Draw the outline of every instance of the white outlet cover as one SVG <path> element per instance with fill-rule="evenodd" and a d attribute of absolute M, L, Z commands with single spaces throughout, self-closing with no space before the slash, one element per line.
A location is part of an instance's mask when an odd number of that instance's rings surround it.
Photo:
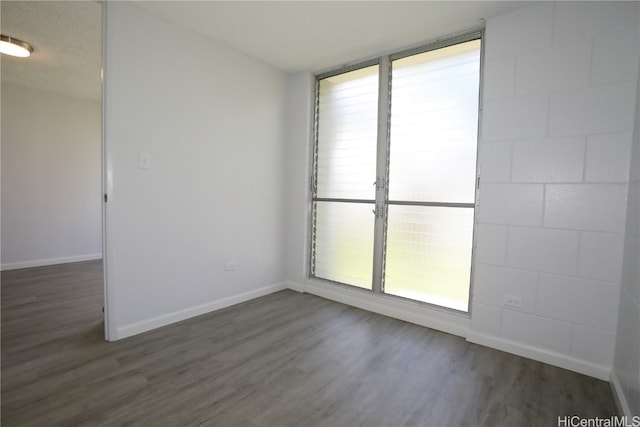
<path fill-rule="evenodd" d="M 518 296 L 510 295 L 504 295 L 504 305 L 507 306 L 511 307 L 522 308 L 523 304 L 522 297 Z"/>

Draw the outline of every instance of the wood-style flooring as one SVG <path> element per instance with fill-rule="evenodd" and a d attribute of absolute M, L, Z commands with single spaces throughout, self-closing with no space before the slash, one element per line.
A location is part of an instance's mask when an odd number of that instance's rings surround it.
<path fill-rule="evenodd" d="M 617 414 L 609 384 L 586 376 L 469 343 L 464 339 L 305 294 L 284 291 L 113 343 L 103 340 L 101 262 L 94 261 L 2 272 L 1 426 L 304 426 L 558 426 L 558 416 L 607 417 Z"/>

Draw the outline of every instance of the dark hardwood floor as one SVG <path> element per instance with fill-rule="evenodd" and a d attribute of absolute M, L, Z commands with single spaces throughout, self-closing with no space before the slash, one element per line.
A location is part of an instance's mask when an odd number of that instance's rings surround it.
<path fill-rule="evenodd" d="M 113 343 L 103 341 L 101 262 L 95 261 L 2 272 L 1 426 L 189 426 L 194 425 L 237 426 L 557 426 L 558 416 L 606 417 L 617 413 L 608 383 L 523 358 L 468 343 L 463 339 L 347 306 L 310 295 L 284 291 Z"/>

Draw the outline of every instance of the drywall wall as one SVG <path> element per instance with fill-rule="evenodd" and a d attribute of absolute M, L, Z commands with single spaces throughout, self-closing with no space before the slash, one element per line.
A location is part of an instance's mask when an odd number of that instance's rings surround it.
<path fill-rule="evenodd" d="M 488 20 L 486 30 L 481 159 L 481 181 L 477 231 L 478 235 L 474 278 L 471 340 L 579 370 L 606 379 L 613 363 L 625 228 L 627 187 L 634 115 L 639 45 L 638 2 L 549 2 Z M 521 308 L 505 307 L 504 295 L 518 295 L 524 300 Z"/>
<path fill-rule="evenodd" d="M 284 148 L 285 75 L 264 64 L 125 2 L 108 2 L 106 6 L 105 134 L 108 202 L 106 207 L 107 247 L 107 295 L 109 311 L 109 339 L 117 339 L 283 288 Z M 150 168 L 141 167 L 140 154 L 148 157 Z M 225 272 L 225 263 L 235 264 L 235 270 Z"/>
<path fill-rule="evenodd" d="M 627 217 L 624 242 L 624 252 L 622 274 L 622 281 L 617 329 L 614 371 L 612 379 L 616 392 L 626 414 L 640 416 L 640 73 L 639 71 L 637 89 L 635 123 L 631 157 L 630 180 L 627 201 Z M 640 12 L 638 15 L 640 24 Z"/>
<path fill-rule="evenodd" d="M 314 76 L 309 73 L 298 73 L 287 77 L 287 142 L 286 173 L 288 178 L 286 182 L 286 221 L 287 227 L 285 231 L 285 275 L 292 284 L 302 283 L 307 275 L 308 253 L 307 246 L 308 220 L 311 208 L 310 179 L 312 143 L 310 143 L 312 136 L 311 123 L 313 111 L 313 98 Z"/>
<path fill-rule="evenodd" d="M 3 83 L 2 88 L 2 270 L 101 258 L 101 105 L 97 102 L 87 101 L 49 92 Z"/>
<path fill-rule="evenodd" d="M 608 380 L 614 352 L 626 212 L 626 203 L 638 57 L 637 3 L 542 2 L 525 9 L 489 19 L 486 25 L 484 83 L 480 149 L 481 178 L 470 324 L 454 315 L 422 305 L 382 298 L 307 278 L 306 266 L 308 253 L 309 217 L 308 181 L 311 116 L 307 113 L 290 123 L 289 170 L 288 230 L 296 236 L 288 238 L 287 274 L 288 286 L 452 333 L 467 336 L 469 340 Z M 312 85 L 302 73 L 290 85 L 300 107 L 311 102 Z M 521 296 L 522 308 L 505 308 L 504 295 Z"/>

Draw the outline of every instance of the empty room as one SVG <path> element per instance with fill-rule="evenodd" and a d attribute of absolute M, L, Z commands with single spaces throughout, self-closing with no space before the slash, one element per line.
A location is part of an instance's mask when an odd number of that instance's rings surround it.
<path fill-rule="evenodd" d="M 640 426 L 640 1 L 1 1 L 1 422 L 3 426 Z"/>

